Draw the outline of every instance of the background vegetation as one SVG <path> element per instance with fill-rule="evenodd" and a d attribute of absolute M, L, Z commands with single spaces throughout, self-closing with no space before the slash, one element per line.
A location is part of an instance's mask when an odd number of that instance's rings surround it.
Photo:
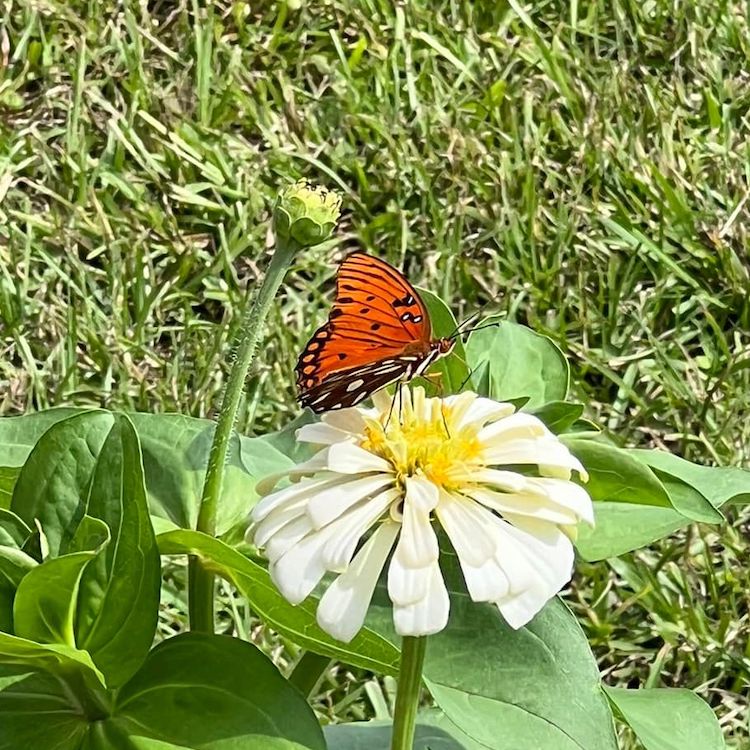
<path fill-rule="evenodd" d="M 460 315 L 497 311 L 555 337 L 570 358 L 587 412 L 632 445 L 658 445 L 700 462 L 747 465 L 750 442 L 750 318 L 748 240 L 749 29 L 746 4 L 711 0 L 481 2 L 416 0 L 403 6 L 378 0 L 279 3 L 182 0 L 0 0 L 0 414 L 8 415 L 64 403 L 212 415 L 224 384 L 237 319 L 267 260 L 269 207 L 279 185 L 303 175 L 342 191 L 346 211 L 336 241 L 299 258 L 271 318 L 239 426 L 248 433 L 282 425 L 297 413 L 291 374 L 301 344 L 326 313 L 335 261 L 358 246 L 404 267 L 414 281 L 441 294 Z M 608 684 L 693 687 L 717 710 L 730 748 L 747 748 L 750 647 L 748 513 L 734 508 L 724 529 L 698 527 L 642 552 L 597 565 L 582 565 L 568 597 L 587 631 Z M 391 684 L 336 666 L 320 687 L 316 706 L 326 721 L 387 715 Z M 295 657 L 294 647 L 263 631 L 227 589 L 223 622 L 269 648 L 284 669 Z M 161 614 L 163 635 L 184 627 L 184 571 L 175 568 Z"/>

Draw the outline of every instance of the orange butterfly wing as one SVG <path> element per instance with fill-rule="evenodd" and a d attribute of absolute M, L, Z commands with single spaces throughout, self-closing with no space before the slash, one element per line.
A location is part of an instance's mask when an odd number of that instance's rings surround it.
<path fill-rule="evenodd" d="M 347 405 L 398 379 L 409 370 L 411 363 L 424 359 L 430 353 L 431 327 L 428 312 L 417 292 L 400 272 L 385 262 L 361 252 L 355 252 L 344 260 L 338 269 L 335 300 L 327 322 L 313 336 L 300 356 L 296 369 L 300 400 L 318 411 Z M 346 388 L 361 375 L 364 396 Z M 331 391 L 331 398 L 324 398 Z"/>

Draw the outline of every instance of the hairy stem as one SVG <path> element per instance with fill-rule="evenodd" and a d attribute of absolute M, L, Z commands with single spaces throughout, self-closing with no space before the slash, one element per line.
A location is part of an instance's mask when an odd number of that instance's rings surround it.
<path fill-rule="evenodd" d="M 252 362 L 265 318 L 295 254 L 300 247 L 292 241 L 278 243 L 259 292 L 244 318 L 210 451 L 197 524 L 197 530 L 215 537 L 217 512 L 222 489 L 227 455 L 247 374 Z M 198 558 L 191 558 L 189 566 L 189 610 L 191 631 L 214 632 L 214 577 L 202 564 Z"/>

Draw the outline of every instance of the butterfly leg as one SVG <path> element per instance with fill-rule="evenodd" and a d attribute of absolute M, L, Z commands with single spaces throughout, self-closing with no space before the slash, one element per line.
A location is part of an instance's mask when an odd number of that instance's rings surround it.
<path fill-rule="evenodd" d="M 435 372 L 433 373 L 426 373 L 421 376 L 435 387 L 439 395 L 442 395 L 444 391 L 443 378 L 443 372 Z"/>
<path fill-rule="evenodd" d="M 399 423 L 401 420 L 401 390 L 402 382 L 398 381 L 396 384 L 396 390 L 394 393 L 391 403 L 387 419 L 383 428 L 384 432 L 386 432 L 388 428 L 393 412 L 395 403 L 398 396 L 399 404 Z"/>
<path fill-rule="evenodd" d="M 458 390 L 458 393 L 461 393 L 466 385 L 469 383 L 474 372 L 474 368 L 470 369 L 468 374 L 464 380 L 462 382 Z"/>

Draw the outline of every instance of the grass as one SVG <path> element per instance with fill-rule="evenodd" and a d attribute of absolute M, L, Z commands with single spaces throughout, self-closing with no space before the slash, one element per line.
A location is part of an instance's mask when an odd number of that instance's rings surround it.
<path fill-rule="evenodd" d="M 346 211 L 336 241 L 299 258 L 271 318 L 242 412 L 241 428 L 259 432 L 285 423 L 295 412 L 291 370 L 304 339 L 326 313 L 328 283 L 340 253 L 359 246 L 403 266 L 413 280 L 438 292 L 463 316 L 483 306 L 550 334 L 567 350 L 588 413 L 634 445 L 657 445 L 703 463 L 746 465 L 749 457 L 750 317 L 748 238 L 748 129 L 750 31 L 745 3 L 703 0 L 485 2 L 417 0 L 404 6 L 373 0 L 323 3 L 5 0 L 0 28 L 0 415 L 68 403 L 212 415 L 217 407 L 240 311 L 267 261 L 269 206 L 279 186 L 304 174 L 342 192 Z M 678 685 L 695 689 L 717 710 L 730 748 L 747 748 L 750 672 L 747 512 L 735 508 L 723 529 L 700 527 L 610 564 L 581 566 L 571 597 L 610 684 Z M 329 674 L 316 703 L 330 720 L 383 714 L 389 687 L 338 668 Z M 178 594 L 164 625 L 181 626 Z M 292 660 L 295 653 L 261 632 L 268 646 Z M 360 688 L 347 702 L 342 685 Z"/>

